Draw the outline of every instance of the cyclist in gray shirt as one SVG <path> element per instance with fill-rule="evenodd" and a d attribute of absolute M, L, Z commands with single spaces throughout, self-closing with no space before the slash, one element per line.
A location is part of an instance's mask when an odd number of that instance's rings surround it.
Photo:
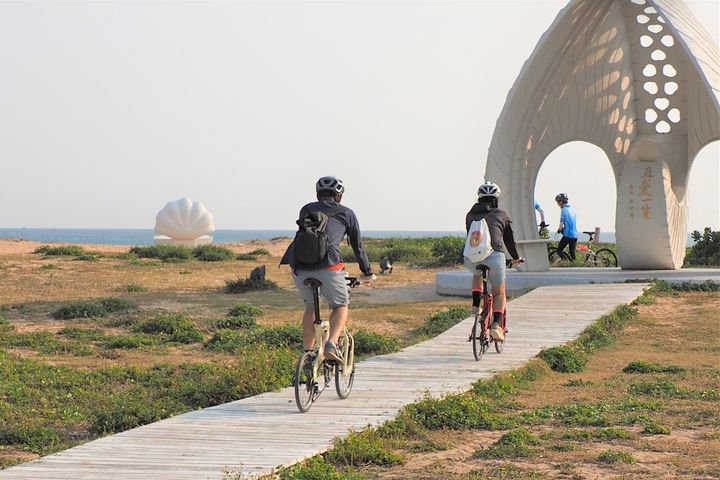
<path fill-rule="evenodd" d="M 491 285 L 494 300 L 493 322 L 489 333 L 493 339 L 504 340 L 504 333 L 501 325 L 506 303 L 505 283 L 506 271 L 506 261 L 504 252 L 505 248 L 512 257 L 511 267 L 523 261 L 518 255 L 512 229 L 512 222 L 508 212 L 498 208 L 498 199 L 500 195 L 500 188 L 492 182 L 486 182 L 478 189 L 478 199 L 466 216 L 466 230 L 469 234 L 470 227 L 473 221 L 485 219 L 490 233 L 491 245 L 493 252 L 481 262 L 475 263 L 466 258 L 464 260 L 466 268 L 473 273 L 472 290 L 472 314 L 478 313 L 482 292 L 482 274 L 476 267 L 481 264 L 489 268 L 488 279 Z"/>
<path fill-rule="evenodd" d="M 322 281 L 320 292 L 331 307 L 329 341 L 324 345 L 325 354 L 328 358 L 338 361 L 342 361 L 337 345 L 338 338 L 345 328 L 348 318 L 349 293 L 345 278 L 347 274 L 340 253 L 340 244 L 346 233 L 363 275 L 359 279 L 361 283 L 376 279 L 366 253 L 362 245 L 359 223 L 355 214 L 351 209 L 340 204 L 345 189 L 342 180 L 332 176 L 327 176 L 319 179 L 316 184 L 317 201 L 304 205 L 299 214 L 300 220 L 311 212 L 322 212 L 329 217 L 326 229 L 327 239 L 327 251 L 325 257 L 317 264 L 310 266 L 300 264 L 295 257 L 294 243 L 289 246 L 279 264 L 288 264 L 292 270 L 293 279 L 305 303 L 305 311 L 303 317 L 303 341 L 305 350 L 311 350 L 315 341 L 314 328 L 315 315 L 313 294 L 311 288 L 303 283 L 307 278 L 312 277 Z"/>

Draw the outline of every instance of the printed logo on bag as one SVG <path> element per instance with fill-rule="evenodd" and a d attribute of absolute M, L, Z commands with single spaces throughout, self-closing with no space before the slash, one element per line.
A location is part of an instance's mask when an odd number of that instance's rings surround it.
<path fill-rule="evenodd" d="M 470 243 L 470 247 L 475 247 L 479 246 L 482 239 L 482 232 L 480 231 L 473 231 L 475 232 L 471 232 Z"/>

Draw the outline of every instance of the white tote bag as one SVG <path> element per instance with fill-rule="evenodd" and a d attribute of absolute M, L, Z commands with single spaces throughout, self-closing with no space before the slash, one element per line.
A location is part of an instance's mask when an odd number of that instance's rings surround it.
<path fill-rule="evenodd" d="M 467 237 L 463 253 L 464 257 L 474 263 L 479 263 L 488 257 L 493 251 L 491 243 L 489 228 L 485 219 L 472 221 Z"/>

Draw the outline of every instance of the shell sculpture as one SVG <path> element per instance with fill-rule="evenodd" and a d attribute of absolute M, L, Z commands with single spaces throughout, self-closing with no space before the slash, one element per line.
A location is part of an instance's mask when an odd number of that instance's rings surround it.
<path fill-rule="evenodd" d="M 155 233 L 159 236 L 155 237 L 155 243 L 168 244 L 197 245 L 211 243 L 213 238 L 208 235 L 215 230 L 212 215 L 201 202 L 187 198 L 183 198 L 169 203 L 156 215 Z"/>

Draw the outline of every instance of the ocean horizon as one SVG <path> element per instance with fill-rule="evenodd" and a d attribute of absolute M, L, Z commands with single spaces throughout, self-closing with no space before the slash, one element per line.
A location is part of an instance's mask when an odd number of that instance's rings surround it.
<path fill-rule="evenodd" d="M 155 233 L 153 229 L 87 229 L 65 228 L 0 228 L 0 239 L 18 239 L 48 243 L 104 244 L 113 245 L 146 245 L 153 244 Z M 216 230 L 212 235 L 214 243 L 227 243 L 254 240 L 266 240 L 283 237 L 288 237 L 292 238 L 295 234 L 295 230 L 263 230 L 241 229 L 229 229 L 225 230 Z M 400 237 L 407 238 L 452 236 L 465 236 L 464 231 L 401 231 L 368 230 L 363 232 L 363 238 L 379 238 Z"/>

